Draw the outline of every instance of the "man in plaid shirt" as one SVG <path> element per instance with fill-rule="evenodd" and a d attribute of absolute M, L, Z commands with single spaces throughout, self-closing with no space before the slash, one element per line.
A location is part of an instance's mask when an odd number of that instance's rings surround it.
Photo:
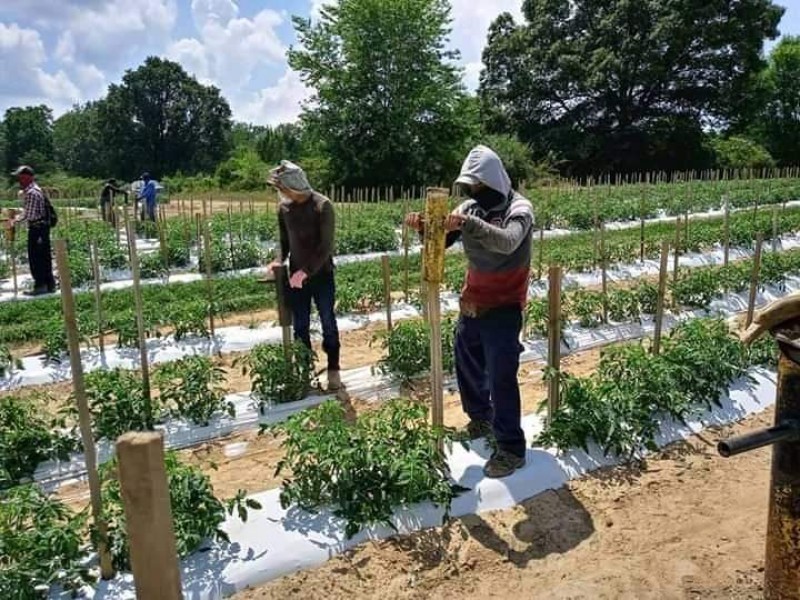
<path fill-rule="evenodd" d="M 34 180 L 34 171 L 30 166 L 22 165 L 11 174 L 17 177 L 23 194 L 23 211 L 9 224 L 10 228 L 21 223 L 27 223 L 28 229 L 28 257 L 31 274 L 34 280 L 34 289 L 27 295 L 38 295 L 55 292 L 55 280 L 53 276 L 50 231 L 50 217 L 44 193 Z"/>

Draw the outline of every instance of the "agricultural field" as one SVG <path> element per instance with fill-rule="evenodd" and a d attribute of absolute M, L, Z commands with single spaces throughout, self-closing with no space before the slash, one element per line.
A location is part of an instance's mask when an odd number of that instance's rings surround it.
<path fill-rule="evenodd" d="M 274 286 L 261 280 L 278 244 L 274 202 L 249 198 L 211 201 L 174 197 L 156 226 L 131 222 L 144 285 L 134 286 L 127 233 L 97 221 L 88 203 L 81 212 L 66 208 L 56 235 L 67 242 L 93 442 L 97 448 L 113 566 L 124 573 L 131 565 L 113 443 L 123 432 L 156 429 L 164 432 L 171 505 L 186 585 L 206 594 L 208 568 L 234 592 L 302 568 L 320 568 L 239 597 L 273 597 L 326 577 L 326 569 L 341 568 L 349 581 L 357 570 L 346 557 L 321 567 L 313 545 L 335 554 L 371 538 L 410 534 L 380 547 L 408 562 L 426 541 L 418 529 L 430 529 L 437 556 L 417 578 L 424 587 L 449 568 L 466 569 L 463 548 L 448 541 L 462 527 L 479 540 L 476 513 L 520 507 L 488 518 L 498 531 L 521 516 L 574 489 L 598 520 L 610 493 L 575 479 L 601 466 L 616 474 L 654 452 L 652 464 L 674 464 L 676 459 L 661 447 L 689 437 L 721 411 L 743 416 L 763 410 L 774 398 L 775 347 L 769 340 L 747 347 L 731 334 L 724 319 L 742 314 L 752 287 L 757 307 L 800 287 L 800 179 L 795 177 L 643 183 L 644 177 L 617 185 L 559 186 L 530 190 L 541 228 L 534 233 L 531 286 L 523 340 L 523 408 L 532 461 L 513 478 L 514 497 L 474 475 L 487 454 L 483 442 L 466 442 L 459 430 L 466 422 L 452 389 L 446 395 L 445 428 L 429 426 L 429 327 L 421 318 L 419 240 L 402 229 L 403 213 L 423 206 L 404 192 L 393 202 L 358 203 L 331 191 L 337 202 L 337 306 L 342 331 L 345 392 L 327 395 L 314 359 L 296 345 L 287 356 L 280 344 Z M 20 299 L 8 288 L 12 271 L 24 283 L 24 239 L 5 244 L 0 320 L 0 541 L 0 555 L 14 557 L 0 569 L 0 597 L 38 598 L 49 589 L 78 590 L 93 584 L 108 598 L 132 593 L 118 580 L 98 584 L 92 549 L 85 461 L 80 435 L 60 296 Z M 565 270 L 562 298 L 560 406 L 545 422 L 541 416 L 548 379 L 546 341 L 550 331 L 546 268 L 555 263 Z M 443 344 L 446 385 L 452 387 L 454 317 L 466 265 L 462 250 L 456 246 L 445 257 Z M 650 352 L 658 293 L 658 261 L 664 241 L 670 244 L 661 353 Z M 572 549 L 579 540 L 533 548 L 555 523 L 543 522 L 520 552 L 520 561 Z M 228 547 L 248 548 L 259 556 L 252 567 L 262 578 L 235 569 L 241 557 Z M 555 493 L 534 475 L 546 464 L 559 471 Z M 507 556 L 517 556 L 515 543 L 496 540 L 475 555 L 480 562 L 505 543 Z M 140 333 L 146 338 L 149 381 L 145 385 L 139 351 Z M 650 476 L 645 466 L 633 479 L 642 487 Z M 367 546 L 348 556 L 369 557 L 375 548 Z M 444 438 L 448 452 L 436 452 L 436 440 Z M 636 494 L 623 509 L 635 511 Z M 284 547 L 288 564 L 273 550 Z M 313 544 L 297 530 L 318 536 Z M 144 310 L 136 310 L 138 288 Z M 755 261 L 757 239 L 764 240 Z"/>

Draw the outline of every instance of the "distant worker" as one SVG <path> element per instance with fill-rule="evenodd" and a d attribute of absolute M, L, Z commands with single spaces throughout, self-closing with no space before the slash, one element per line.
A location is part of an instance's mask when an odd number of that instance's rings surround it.
<path fill-rule="evenodd" d="M 472 440 L 493 433 L 498 448 L 484 467 L 485 476 L 496 478 L 508 476 L 525 465 L 526 443 L 521 424 L 521 403 L 518 375 L 521 350 L 520 336 L 527 297 L 531 252 L 531 235 L 533 224 L 533 211 L 530 202 L 512 189 L 511 181 L 499 156 L 487 146 L 477 146 L 467 156 L 457 180 L 461 190 L 470 199 L 458 206 L 446 219 L 447 246 L 461 239 L 468 264 L 466 279 L 460 300 L 460 312 L 455 341 L 455 367 L 463 410 L 471 418 L 467 430 Z M 418 213 L 410 213 L 405 220 L 407 225 L 422 233 L 424 229 L 423 217 Z"/>
<path fill-rule="evenodd" d="M 34 171 L 30 166 L 22 165 L 12 173 L 18 180 L 23 196 L 23 209 L 14 220 L 8 222 L 8 227 L 12 228 L 21 223 L 27 223 L 28 231 L 28 241 L 27 246 L 29 266 L 34 283 L 33 289 L 24 294 L 34 296 L 54 292 L 56 287 L 52 266 L 52 256 L 50 230 L 54 224 L 49 203 L 44 193 L 35 181 L 34 176 Z"/>
<path fill-rule="evenodd" d="M 341 388 L 340 369 L 340 342 L 335 313 L 334 240 L 335 216 L 332 202 L 326 197 L 312 189 L 305 173 L 300 167 L 288 161 L 281 161 L 280 166 L 270 172 L 269 183 L 278 190 L 280 199 L 278 214 L 280 237 L 280 258 L 273 263 L 272 267 L 281 266 L 288 256 L 289 260 L 289 301 L 292 309 L 294 337 L 311 350 L 310 328 L 311 304 L 312 298 L 320 317 L 323 335 L 322 347 L 327 356 L 328 389 L 332 391 Z"/>
<path fill-rule="evenodd" d="M 117 181 L 113 178 L 106 181 L 102 189 L 100 197 L 101 218 L 105 221 L 116 225 L 116 216 L 114 213 L 115 198 L 119 195 L 125 195 L 125 204 L 127 204 L 128 192 L 118 186 Z"/>
<path fill-rule="evenodd" d="M 156 203 L 157 191 L 155 182 L 151 177 L 149 173 L 145 172 L 141 177 L 143 184 L 137 195 L 137 200 L 144 201 L 140 207 L 141 221 L 148 220 L 156 222 Z"/>

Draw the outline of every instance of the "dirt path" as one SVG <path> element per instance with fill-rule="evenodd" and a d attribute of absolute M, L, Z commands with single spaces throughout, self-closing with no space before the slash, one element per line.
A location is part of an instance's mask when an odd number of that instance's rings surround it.
<path fill-rule="evenodd" d="M 762 598 L 761 590 L 770 450 L 762 450 L 726 460 L 718 457 L 714 449 L 721 431 L 707 431 L 701 436 L 673 446 L 641 466 L 610 469 L 532 499 L 513 509 L 463 518 L 445 528 L 395 540 L 368 543 L 314 570 L 298 573 L 234 596 L 235 600 L 290 598 L 337 600 L 366 599 L 513 598 L 540 599 L 682 599 L 740 600 Z M 725 435 L 771 424 L 771 411 L 724 430 Z"/>

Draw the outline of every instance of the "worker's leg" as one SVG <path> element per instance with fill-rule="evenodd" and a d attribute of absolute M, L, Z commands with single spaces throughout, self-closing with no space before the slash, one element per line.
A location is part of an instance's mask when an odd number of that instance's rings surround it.
<path fill-rule="evenodd" d="M 42 228 L 42 246 L 41 251 L 42 255 L 41 272 L 43 282 L 49 292 L 55 292 L 55 279 L 53 273 L 52 255 L 51 234 L 51 229 L 49 225 L 44 225 Z"/>
<path fill-rule="evenodd" d="M 489 392 L 487 384 L 485 355 L 481 342 L 480 327 L 477 319 L 461 315 L 458 322 L 455 337 L 455 362 L 457 381 L 463 410 L 474 423 L 491 422 L 493 418 Z"/>
<path fill-rule="evenodd" d="M 49 227 L 45 225 L 31 225 L 28 230 L 28 250 L 29 264 L 32 276 L 34 280 L 34 289 L 38 291 L 42 291 L 54 288 L 54 284 L 52 272 L 52 266 L 51 249 L 49 231 Z"/>
<path fill-rule="evenodd" d="M 336 293 L 334 272 L 320 274 L 314 277 L 311 283 L 310 288 L 321 322 L 323 334 L 323 340 L 322 347 L 327 356 L 329 371 L 339 371 L 340 343 L 338 327 L 335 314 Z"/>
<path fill-rule="evenodd" d="M 147 216 L 150 221 L 155 222 L 156 220 L 156 207 L 157 205 L 155 201 L 147 203 Z"/>
<path fill-rule="evenodd" d="M 486 361 L 491 401 L 494 410 L 493 427 L 498 447 L 520 457 L 524 457 L 526 448 L 524 435 L 521 425 L 521 405 L 518 375 L 520 356 L 523 348 L 519 340 L 522 324 L 522 311 L 517 309 L 501 309 L 487 314 L 480 319 L 480 334 Z"/>
<path fill-rule="evenodd" d="M 303 343 L 307 348 L 311 349 L 310 328 L 310 323 L 311 301 L 312 295 L 307 285 L 298 289 L 289 287 L 286 283 L 288 292 L 288 298 L 292 312 L 294 336 L 295 340 Z M 278 285 L 283 284 L 279 282 Z"/>

